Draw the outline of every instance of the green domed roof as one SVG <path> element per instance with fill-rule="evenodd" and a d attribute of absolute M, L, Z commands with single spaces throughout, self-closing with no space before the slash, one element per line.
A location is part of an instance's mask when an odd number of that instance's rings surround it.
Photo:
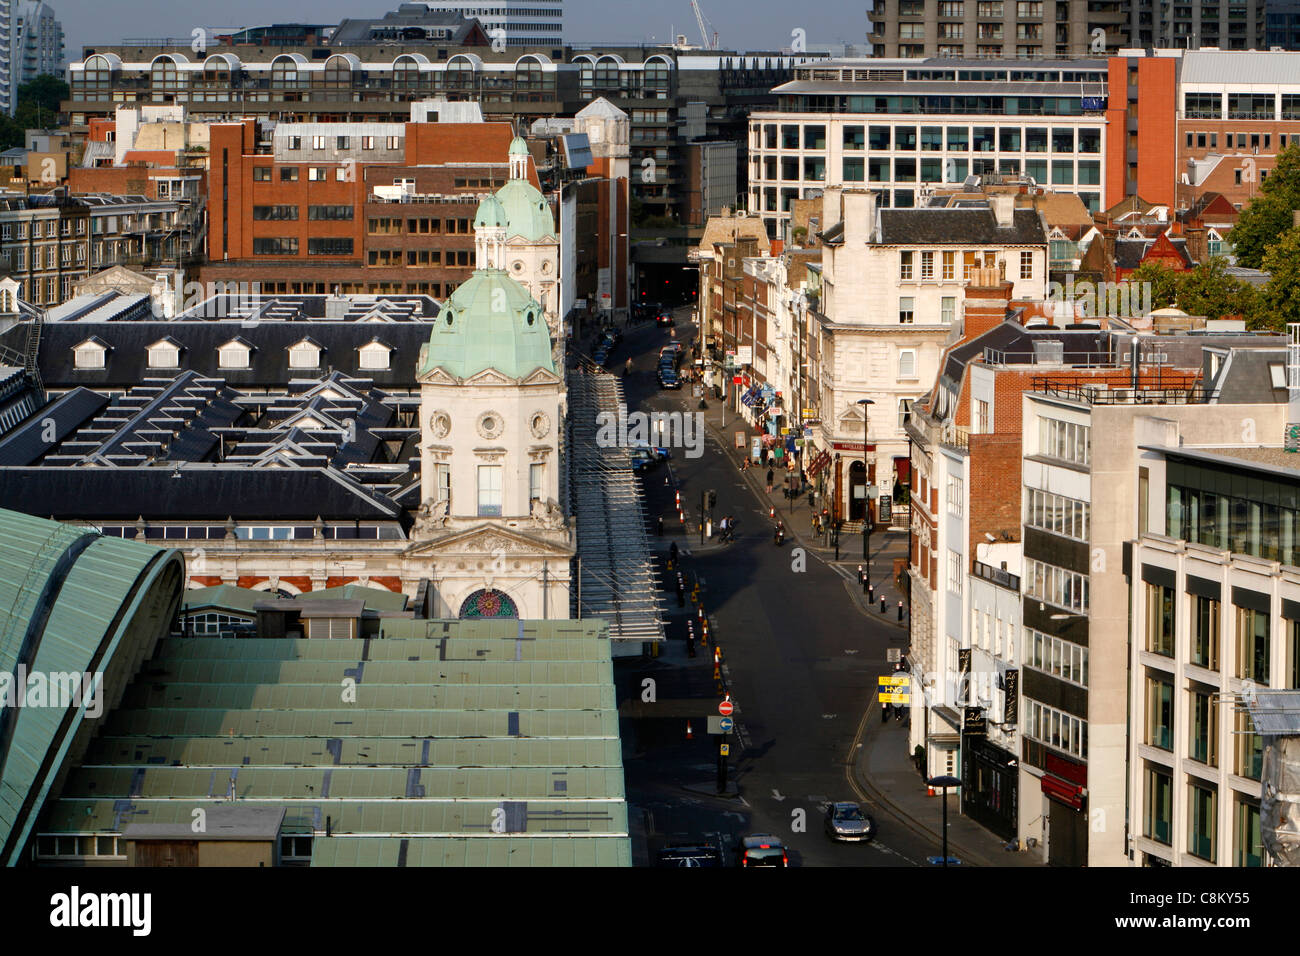
<path fill-rule="evenodd" d="M 489 227 L 505 227 L 508 222 L 506 213 L 500 202 L 493 194 L 481 200 L 475 216 L 474 229 Z"/>
<path fill-rule="evenodd" d="M 517 380 L 540 368 L 555 373 L 549 332 L 541 306 L 530 296 L 525 288 L 500 269 L 479 269 L 461 285 L 443 305 L 427 344 L 422 348 L 418 371 L 419 376 L 439 366 L 457 378 L 464 379 L 490 368 Z"/>
<path fill-rule="evenodd" d="M 549 204 L 541 192 L 527 180 L 514 179 L 509 181 L 496 192 L 496 197 L 505 211 L 509 236 L 521 236 L 528 241 L 538 241 L 545 237 L 556 235 L 554 220 Z"/>
<path fill-rule="evenodd" d="M 512 140 L 509 147 L 508 155 L 530 155 L 525 141 L 522 137 L 516 136 Z"/>

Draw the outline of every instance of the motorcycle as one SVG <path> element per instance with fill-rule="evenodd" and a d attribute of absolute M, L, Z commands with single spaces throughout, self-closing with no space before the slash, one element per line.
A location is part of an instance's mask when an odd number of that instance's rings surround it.
<path fill-rule="evenodd" d="M 774 532 L 774 544 L 780 547 L 783 543 L 785 533 L 783 523 L 778 523 Z"/>

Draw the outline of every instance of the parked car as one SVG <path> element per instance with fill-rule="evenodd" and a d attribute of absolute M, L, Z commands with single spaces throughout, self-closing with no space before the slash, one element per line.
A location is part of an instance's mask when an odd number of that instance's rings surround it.
<path fill-rule="evenodd" d="M 876 824 L 873 818 L 858 804 L 850 802 L 834 802 L 827 807 L 825 819 L 825 829 L 827 836 L 834 840 L 848 842 L 865 842 L 873 839 L 876 833 Z"/>
<path fill-rule="evenodd" d="M 788 867 L 788 856 L 785 847 L 779 838 L 770 834 L 756 834 L 743 837 L 738 848 L 738 866 L 743 867 Z"/>
<path fill-rule="evenodd" d="M 657 853 L 657 866 L 662 867 L 722 867 L 724 858 L 718 847 L 705 843 L 699 844 L 677 844 L 664 847 Z"/>
<path fill-rule="evenodd" d="M 649 456 L 656 460 L 664 460 L 671 457 L 669 449 L 662 447 L 651 446 L 648 442 L 637 441 L 628 443 L 634 454 L 644 454 Z"/>
<path fill-rule="evenodd" d="M 634 473 L 640 474 L 648 470 L 656 464 L 658 461 L 646 453 L 642 452 L 633 452 L 631 456 L 631 466 Z"/>
<path fill-rule="evenodd" d="M 597 348 L 592 356 L 593 361 L 600 365 L 605 365 L 608 358 L 608 350 L 603 348 Z"/>
<path fill-rule="evenodd" d="M 681 380 L 673 368 L 660 366 L 658 378 L 661 387 L 668 389 L 681 389 Z"/>

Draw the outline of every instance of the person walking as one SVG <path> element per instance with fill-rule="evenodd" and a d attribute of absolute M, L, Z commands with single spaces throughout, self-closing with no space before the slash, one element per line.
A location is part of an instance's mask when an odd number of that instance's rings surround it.
<path fill-rule="evenodd" d="M 624 372 L 624 377 L 626 377 L 632 372 L 633 368 L 633 361 L 631 357 L 628 357 L 625 363 Z"/>
<path fill-rule="evenodd" d="M 774 472 L 770 466 L 766 476 L 766 489 L 768 494 L 771 494 L 773 490 L 774 480 Z"/>

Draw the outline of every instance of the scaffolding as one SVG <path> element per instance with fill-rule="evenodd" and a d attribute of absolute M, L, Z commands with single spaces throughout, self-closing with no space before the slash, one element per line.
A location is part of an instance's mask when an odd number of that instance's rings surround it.
<path fill-rule="evenodd" d="M 644 648 L 631 645 L 664 641 L 664 610 L 647 527 L 642 490 L 633 473 L 629 448 L 601 446 L 597 439 L 603 412 L 617 421 L 619 407 L 625 403 L 621 381 L 589 362 L 581 362 L 570 372 L 568 429 L 570 509 L 577 521 L 577 587 L 571 591 L 573 618 L 598 617 L 608 621 L 616 656 L 642 652 Z"/>
<path fill-rule="evenodd" d="M 1249 693 L 1243 693 L 1241 702 L 1250 717 L 1254 730 L 1264 741 L 1261 777 L 1260 827 L 1263 847 L 1277 866 L 1300 866 L 1300 690 L 1270 690 L 1251 688 Z"/>

